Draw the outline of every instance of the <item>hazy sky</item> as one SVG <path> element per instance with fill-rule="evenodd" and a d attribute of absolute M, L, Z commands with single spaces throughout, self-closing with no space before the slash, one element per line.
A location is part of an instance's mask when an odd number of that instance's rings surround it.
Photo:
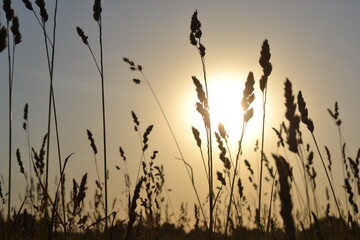
<path fill-rule="evenodd" d="M 355 156 L 360 142 L 360 113 L 359 109 L 360 71 L 360 2 L 326 0 L 318 1 L 231 1 L 195 0 L 191 1 L 139 0 L 103 0 L 103 22 L 108 142 L 111 200 L 114 196 L 123 197 L 122 173 L 115 169 L 115 165 L 123 166 L 118 151 L 119 146 L 124 147 L 132 182 L 134 182 L 141 151 L 138 135 L 133 130 L 131 110 L 137 112 L 143 132 L 149 124 L 154 124 L 154 129 L 150 136 L 150 151 L 159 150 L 157 161 L 165 166 L 166 187 L 172 189 L 171 195 L 174 206 L 177 210 L 181 202 L 193 203 L 194 195 L 183 164 L 176 159 L 179 155 L 159 109 L 147 86 L 143 84 L 137 86 L 132 83 L 131 78 L 141 78 L 138 74 L 130 71 L 121 58 L 128 57 L 144 67 L 144 72 L 154 88 L 167 115 L 186 158 L 194 168 L 196 180 L 203 202 L 206 196 L 205 178 L 199 153 L 191 132 L 191 126 L 202 127 L 195 109 L 196 92 L 191 80 L 192 74 L 202 78 L 201 62 L 196 49 L 189 43 L 190 23 L 191 16 L 197 8 L 202 26 L 203 36 L 202 40 L 206 48 L 206 63 L 211 95 L 216 96 L 220 86 L 227 87 L 229 101 L 241 101 L 244 82 L 249 71 L 254 71 L 256 83 L 255 115 L 247 130 L 244 141 L 244 157 L 257 169 L 257 156 L 253 152 L 255 141 L 261 137 L 261 94 L 257 85 L 262 72 L 258 62 L 262 40 L 268 39 L 271 47 L 273 71 L 269 79 L 266 131 L 266 153 L 276 152 L 276 139 L 271 127 L 277 127 L 284 119 L 284 108 L 283 85 L 286 78 L 292 80 L 294 92 L 302 91 L 309 108 L 309 114 L 315 123 L 315 129 L 322 151 L 325 144 L 330 147 L 335 163 L 340 157 L 337 130 L 325 108 L 334 108 L 335 101 L 339 102 L 343 134 L 348 146 L 351 156 Z M 98 163 L 102 170 L 101 94 L 100 79 L 94 63 L 88 50 L 76 33 L 75 26 L 80 26 L 88 37 L 97 57 L 99 53 L 97 25 L 92 16 L 93 1 L 60 1 L 59 5 L 54 78 L 54 86 L 60 129 L 61 150 L 64 157 L 73 152 L 66 172 L 69 185 L 72 178 L 79 180 L 85 172 L 89 173 L 89 189 L 94 189 L 95 169 L 92 153 L 86 134 L 86 128 L 93 132 L 99 150 Z M 13 7 L 20 20 L 20 30 L 24 40 L 16 49 L 13 104 L 13 168 L 14 184 L 19 186 L 13 194 L 13 200 L 23 193 L 24 181 L 18 170 L 15 158 L 15 150 L 19 147 L 27 169 L 28 166 L 26 136 L 21 127 L 24 103 L 29 103 L 29 113 L 31 145 L 38 150 L 46 130 L 48 91 L 49 85 L 42 32 L 32 13 L 25 9 L 21 1 L 13 1 Z M 2 187 L 7 190 L 8 148 L 8 100 L 7 55 L 5 51 L 0 54 L 0 156 L 0 172 L 3 176 Z M 232 109 L 224 121 L 238 117 L 239 129 L 231 127 L 230 138 L 236 143 L 241 124 L 241 112 Z M 52 138 L 51 160 L 52 180 L 58 173 L 54 142 Z M 48 30 L 51 31 L 53 1 L 45 1 L 51 17 Z M 318 157 L 315 160 L 320 180 L 324 176 Z M 310 142 L 308 133 L 303 126 L 304 137 Z M 243 181 L 247 183 L 247 171 L 243 170 Z M 1 10 L 1 23 L 5 24 L 5 16 Z M 221 169 L 220 160 L 216 159 L 216 168 Z M 224 105 L 222 109 L 230 109 L 232 105 Z M 323 195 L 325 191 L 321 187 L 318 195 Z M 334 166 L 341 167 L 338 161 Z"/>

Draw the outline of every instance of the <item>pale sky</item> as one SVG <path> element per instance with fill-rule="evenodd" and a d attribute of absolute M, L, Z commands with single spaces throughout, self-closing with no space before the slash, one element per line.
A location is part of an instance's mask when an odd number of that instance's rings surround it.
<path fill-rule="evenodd" d="M 253 71 L 256 79 L 255 115 L 245 135 L 243 159 L 249 159 L 257 170 L 256 157 L 253 152 L 255 141 L 261 137 L 261 95 L 257 84 L 262 72 L 258 62 L 262 41 L 267 38 L 271 48 L 273 71 L 269 79 L 265 149 L 270 159 L 270 152 L 276 152 L 276 139 L 271 127 L 279 127 L 285 113 L 283 91 L 283 85 L 286 77 L 292 81 L 294 94 L 301 90 L 309 108 L 309 115 L 315 122 L 315 132 L 324 155 L 324 145 L 329 146 L 335 162 L 340 156 L 337 129 L 326 110 L 334 107 L 335 100 L 339 102 L 343 134 L 352 157 L 355 157 L 360 144 L 360 113 L 359 109 L 360 69 L 360 2 L 351 0 L 341 1 L 330 0 L 302 1 L 230 1 L 196 0 L 192 1 L 138 0 L 110 0 L 102 2 L 108 143 L 110 202 L 115 196 L 124 200 L 123 175 L 115 169 L 115 165 L 124 166 L 118 152 L 119 145 L 124 148 L 133 186 L 141 151 L 137 134 L 133 130 L 131 110 L 135 111 L 139 118 L 142 132 L 150 123 L 155 125 L 150 137 L 150 151 L 159 150 L 157 161 L 165 166 L 166 187 L 172 189 L 171 196 L 175 209 L 179 209 L 180 202 L 188 202 L 191 207 L 194 200 L 194 195 L 183 164 L 176 159 L 179 155 L 156 102 L 146 85 L 133 85 L 131 78 L 141 78 L 138 74 L 130 71 L 121 58 L 128 57 L 144 67 L 144 72 L 153 86 L 174 130 L 185 156 L 194 169 L 196 182 L 204 202 L 206 197 L 206 182 L 199 153 L 191 132 L 191 125 L 201 128 L 195 108 L 196 93 L 191 78 L 194 74 L 202 79 L 201 61 L 196 50 L 189 42 L 190 20 L 193 13 L 197 8 L 203 31 L 202 41 L 206 48 L 206 64 L 211 97 L 223 82 L 236 89 L 234 101 L 241 101 L 244 82 L 249 71 Z M 95 53 L 98 57 L 98 38 L 97 25 L 92 16 L 93 1 L 60 1 L 59 6 L 55 61 L 54 86 L 60 129 L 61 150 L 64 157 L 75 151 L 66 171 L 69 194 L 72 177 L 78 181 L 87 171 L 89 175 L 88 187 L 90 191 L 86 202 L 93 199 L 91 192 L 95 187 L 94 181 L 96 175 L 92 151 L 86 135 L 86 128 L 93 132 L 99 150 L 98 163 L 102 174 L 101 90 L 100 79 L 88 49 L 77 35 L 75 28 L 79 26 L 84 30 Z M 16 47 L 13 105 L 13 183 L 15 187 L 13 199 L 24 193 L 24 180 L 18 170 L 15 155 L 16 148 L 20 148 L 26 170 L 28 166 L 26 136 L 21 126 L 24 105 L 29 102 L 29 113 L 31 144 L 38 151 L 47 128 L 48 77 L 42 32 L 33 14 L 24 7 L 21 1 L 13 1 L 13 7 L 20 20 L 20 29 L 24 41 Z M 0 54 L 0 152 L 0 169 L 2 188 L 7 190 L 8 166 L 8 100 L 7 55 L 5 51 Z M 52 183 L 58 173 L 55 146 L 52 143 L 51 178 Z M 317 154 L 315 160 L 320 181 L 326 182 Z M 46 1 L 50 15 L 48 31 L 51 31 L 53 1 Z M 229 132 L 230 137 L 236 144 L 238 133 Z M 243 166 L 243 181 L 247 184 L 248 173 Z M 304 136 L 311 144 L 308 132 L 302 125 Z M 1 23 L 5 25 L 5 16 L 1 10 Z M 216 159 L 217 171 L 221 168 L 220 160 Z M 319 195 L 324 195 L 324 187 L 319 187 Z M 253 191 L 250 185 L 246 191 Z M 335 187 L 340 191 L 340 184 Z"/>

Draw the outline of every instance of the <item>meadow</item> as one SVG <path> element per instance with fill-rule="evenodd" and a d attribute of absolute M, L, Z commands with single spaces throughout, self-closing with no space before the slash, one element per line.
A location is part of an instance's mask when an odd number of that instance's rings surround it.
<path fill-rule="evenodd" d="M 23 7 L 33 14 L 36 27 L 40 26 L 46 55 L 45 61 L 48 72 L 47 130 L 41 139 L 32 139 L 29 106 L 26 102 L 23 109 L 22 130 L 26 135 L 26 146 L 19 149 L 13 139 L 14 129 L 19 127 L 13 125 L 13 91 L 16 67 L 15 53 L 22 42 L 21 25 L 10 0 L 3 0 L 1 15 L 5 17 L 0 26 L 0 55 L 6 56 L 8 73 L 2 73 L 2 81 L 8 82 L 8 112 L 0 113 L 7 116 L 7 139 L 8 159 L 1 159 L 3 166 L 7 165 L 8 172 L 0 170 L 3 177 L 0 182 L 0 239 L 219 239 L 360 239 L 358 199 L 360 192 L 360 178 L 359 174 L 360 148 L 354 153 L 347 148 L 347 143 L 342 133 L 343 126 L 340 103 L 333 101 L 327 111 L 334 124 L 327 127 L 338 133 L 338 149 L 330 149 L 318 140 L 317 126 L 323 124 L 312 121 L 311 114 L 315 109 L 308 109 L 305 92 L 294 90 L 301 88 L 286 77 L 283 82 L 282 95 L 283 120 L 271 128 L 276 138 L 276 150 L 265 152 L 270 141 L 266 133 L 266 122 L 274 113 L 267 105 L 269 97 L 276 91 L 267 87 L 271 85 L 273 68 L 271 40 L 265 39 L 254 54 L 258 56 L 258 65 L 262 70 L 259 78 L 250 70 L 244 83 L 238 108 L 231 111 L 240 112 L 241 120 L 238 124 L 240 133 L 234 144 L 226 124 L 215 124 L 212 120 L 216 113 L 212 108 L 213 100 L 208 78 L 206 36 L 201 29 L 204 21 L 200 21 L 197 10 L 189 14 L 189 44 L 201 65 L 200 76 L 188 76 L 193 85 L 195 101 L 189 108 L 194 108 L 201 124 L 191 128 L 193 149 L 198 152 L 197 159 L 201 167 L 194 167 L 184 151 L 170 117 L 145 71 L 143 65 L 124 55 L 122 64 L 128 67 L 134 85 L 148 89 L 158 109 L 159 117 L 164 120 L 162 127 L 151 124 L 144 127 L 144 122 L 135 111 L 130 111 L 133 125 L 129 126 L 138 139 L 138 160 L 129 159 L 128 145 L 119 146 L 117 154 L 120 160 L 115 166 L 109 165 L 109 133 L 117 129 L 109 129 L 107 113 L 105 61 L 103 35 L 102 0 L 95 0 L 92 6 L 92 21 L 96 28 L 96 35 L 90 34 L 80 26 L 76 26 L 72 34 L 76 34 L 83 47 L 78 51 L 87 51 L 97 74 L 99 91 L 97 115 L 102 119 L 97 123 L 101 131 L 101 137 L 96 137 L 90 129 L 81 129 L 86 133 L 88 150 L 92 155 L 91 165 L 96 174 L 94 182 L 90 182 L 86 171 L 80 175 L 68 174 L 74 153 L 66 154 L 61 150 L 60 132 L 58 125 L 57 99 L 54 93 L 54 72 L 57 38 L 57 20 L 58 0 L 54 1 L 54 9 L 49 10 L 44 0 L 23 0 Z M 171 195 L 171 189 L 166 184 L 171 177 L 158 159 L 160 154 L 152 137 L 157 127 L 168 133 L 166 141 L 174 143 L 176 149 L 175 160 L 182 163 L 181 175 L 185 175 L 190 184 L 186 192 L 194 197 L 194 202 L 189 202 L 185 196 L 179 209 L 174 209 L 173 200 L 183 197 Z M 261 112 L 260 124 L 256 126 L 262 135 L 251 149 L 245 143 L 250 124 L 254 119 L 254 112 Z M 14 171 L 20 172 L 25 188 L 20 197 L 21 201 L 16 201 L 14 194 Z M 108 170 L 113 167 L 121 177 L 121 191 L 113 192 L 109 185 L 112 177 Z M 129 161 L 136 161 L 137 171 L 128 171 Z M 57 176 L 53 187 L 50 171 L 57 171 Z M 205 188 L 199 189 L 198 176 L 202 176 Z M 259 158 L 253 161 L 247 155 L 250 150 Z M 261 99 L 261 106 L 254 106 L 254 98 Z M 333 157 L 335 152 L 340 155 L 340 159 Z M 118 199 L 123 201 L 118 208 Z M 255 90 L 261 93 L 255 97 Z M 41 141 L 40 146 L 32 144 Z M 56 154 L 50 155 L 50 150 Z"/>

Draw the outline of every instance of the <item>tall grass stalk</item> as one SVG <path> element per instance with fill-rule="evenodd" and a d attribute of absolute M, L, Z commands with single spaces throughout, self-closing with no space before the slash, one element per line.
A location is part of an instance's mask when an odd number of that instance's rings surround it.
<path fill-rule="evenodd" d="M 214 209 L 214 202 L 213 181 L 214 177 L 213 176 L 214 171 L 213 170 L 212 132 L 210 117 L 210 106 L 206 103 L 203 107 L 203 113 L 198 110 L 201 115 L 202 113 L 204 120 L 204 125 L 206 130 L 207 142 L 208 171 L 209 203 L 209 239 L 213 239 L 214 223 L 214 215 L 213 217 Z M 202 68 L 203 74 L 203 78 L 205 86 L 205 98 L 209 101 L 209 93 L 208 89 L 206 69 L 205 60 L 206 48 L 201 42 L 202 32 L 201 27 L 201 23 L 198 19 L 197 14 L 198 14 L 197 9 L 193 14 L 191 19 L 190 30 L 191 30 L 190 35 L 190 43 L 197 48 L 199 54 L 201 59 Z M 208 119 L 205 119 L 205 116 L 203 115 L 206 111 Z"/>
<path fill-rule="evenodd" d="M 102 114 L 102 119 L 103 141 L 103 150 L 104 172 L 104 183 L 105 191 L 104 196 L 105 194 L 105 230 L 106 240 L 108 237 L 108 195 L 107 172 L 107 155 L 106 132 L 106 121 L 105 98 L 105 85 L 104 75 L 103 52 L 103 41 L 102 36 L 103 38 L 102 29 L 102 11 L 101 0 L 95 0 L 93 7 L 93 16 L 98 25 L 99 33 L 99 37 L 100 59 L 100 66 L 101 88 L 101 92 Z"/>
<path fill-rule="evenodd" d="M 8 149 L 9 153 L 8 164 L 8 203 L 7 220 L 9 225 L 11 214 L 11 208 L 12 176 L 12 102 L 13 84 L 14 78 L 15 56 L 15 51 L 16 45 L 21 42 L 21 35 L 19 29 L 19 19 L 15 16 L 14 11 L 11 6 L 11 0 L 3 0 L 3 8 L 6 15 L 6 24 L 8 32 L 7 33 L 2 40 L 5 45 L 1 47 L 2 51 L 6 46 L 6 42 L 5 38 L 7 38 L 7 47 L 8 69 L 8 122 L 9 126 L 8 139 Z M 6 231 L 8 239 L 10 236 L 10 230 L 8 224 Z M 12 33 L 12 40 L 10 37 L 10 28 Z M 10 22 L 12 22 L 11 29 L 10 26 Z"/>
<path fill-rule="evenodd" d="M 80 27 L 76 27 L 77 33 L 81 38 L 83 42 L 89 49 L 95 63 L 98 71 L 100 75 L 101 85 L 101 95 L 102 117 L 102 122 L 103 144 L 103 151 L 104 173 L 104 177 L 105 213 L 105 231 L 106 239 L 108 239 L 108 189 L 107 176 L 108 178 L 107 170 L 108 172 L 107 165 L 107 154 L 106 131 L 106 120 L 105 97 L 105 86 L 104 69 L 103 46 L 103 38 L 102 15 L 102 11 L 101 0 L 95 0 L 93 7 L 93 19 L 97 22 L 99 33 L 100 62 L 99 64 L 93 53 L 88 41 L 88 36 L 86 36 L 84 32 Z"/>
<path fill-rule="evenodd" d="M 239 164 L 241 152 L 242 152 L 242 143 L 246 128 L 248 122 L 253 116 L 253 110 L 252 106 L 250 109 L 250 106 L 255 98 L 255 96 L 253 92 L 254 90 L 254 76 L 252 72 L 249 72 L 247 79 L 245 83 L 245 88 L 243 91 L 243 98 L 241 103 L 243 111 L 244 111 L 243 118 L 243 122 L 241 136 L 238 143 L 238 149 L 236 157 L 233 178 L 231 184 L 231 188 L 229 202 L 227 210 L 225 229 L 225 234 L 227 237 L 227 233 L 229 222 L 231 208 L 231 204 L 233 199 L 234 188 L 235 182 L 235 177 L 236 179 Z M 239 173 L 240 171 L 240 166 L 239 168 Z"/>
<path fill-rule="evenodd" d="M 298 100 L 299 110 L 301 114 L 301 119 L 302 121 L 307 127 L 310 132 L 315 145 L 321 161 L 323 167 L 326 174 L 327 179 L 330 186 L 331 191 L 339 214 L 340 219 L 343 219 L 340 209 L 339 204 L 338 204 L 334 189 L 331 181 L 323 158 L 316 139 L 314 133 L 314 124 L 312 120 L 308 117 L 308 110 L 306 107 L 306 103 L 302 95 L 301 90 L 298 94 Z M 341 120 L 340 123 L 341 125 Z"/>
<path fill-rule="evenodd" d="M 29 1 L 24 1 L 26 7 L 33 12 L 43 31 L 44 40 L 50 83 L 49 82 L 48 114 L 47 129 L 48 137 L 46 154 L 45 187 L 46 194 L 44 196 L 45 216 L 48 217 L 48 197 L 49 173 L 50 143 L 52 114 L 54 114 L 55 133 L 57 150 L 57 155 L 58 159 L 60 176 L 61 176 L 62 165 L 61 158 L 61 151 L 59 135 L 59 130 L 57 118 L 56 103 L 54 93 L 53 85 L 54 75 L 55 53 L 56 40 L 57 20 L 58 0 L 55 1 L 54 9 L 52 33 L 51 40 L 48 34 L 46 28 L 46 23 L 49 17 L 46 10 L 45 5 L 45 1 L 39 0 L 35 2 L 38 6 L 40 11 L 41 21 L 40 21 L 38 16 L 33 9 L 29 3 Z M 61 196 L 63 221 L 65 221 L 65 196 L 62 194 Z M 51 223 L 48 227 L 48 237 L 51 237 L 53 228 Z M 63 182 L 60 178 L 61 189 L 63 189 Z M 66 228 L 64 228 L 64 235 L 66 238 Z M 57 206 L 54 204 L 53 208 Z M 51 211 L 54 212 L 54 209 Z"/>
<path fill-rule="evenodd" d="M 339 143 L 340 153 L 342 158 L 343 164 L 341 164 L 342 168 L 343 176 L 344 182 L 346 178 L 346 171 L 345 169 L 347 164 L 346 159 L 343 153 L 344 153 L 343 148 L 343 139 L 341 131 L 341 126 L 342 122 L 340 118 L 339 117 L 339 109 L 338 102 L 335 102 L 334 112 L 333 112 L 329 109 L 327 109 L 332 118 L 333 118 L 336 125 L 338 129 Z M 344 189 L 346 212 L 348 212 L 349 211 L 348 204 L 347 200 L 346 202 L 347 195 L 345 187 Z"/>
<path fill-rule="evenodd" d="M 260 227 L 261 211 L 261 205 L 262 187 L 263 171 L 264 153 L 265 131 L 266 104 L 267 100 L 267 89 L 268 91 L 267 84 L 268 78 L 272 71 L 272 65 L 269 61 L 271 57 L 270 51 L 270 47 L 268 43 L 268 40 L 264 40 L 260 54 L 260 56 L 259 63 L 263 70 L 263 74 L 259 82 L 260 84 L 260 88 L 262 92 L 262 108 L 263 112 L 262 123 L 261 149 L 260 171 L 259 190 L 259 195 L 258 206 L 257 213 L 258 211 L 257 227 L 258 233 L 257 237 L 259 238 Z"/>

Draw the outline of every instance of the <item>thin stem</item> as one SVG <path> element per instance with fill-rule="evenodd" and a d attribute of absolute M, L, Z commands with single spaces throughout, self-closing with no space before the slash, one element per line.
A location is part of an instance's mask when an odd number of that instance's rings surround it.
<path fill-rule="evenodd" d="M 226 223 L 225 228 L 225 236 L 227 236 L 227 232 L 228 228 L 231 206 L 233 195 L 234 188 L 235 178 L 237 174 L 237 169 L 239 164 L 239 160 L 242 149 L 242 142 L 244 134 L 246 129 L 246 125 L 247 125 L 244 121 L 243 123 L 241 137 L 240 137 L 238 150 L 236 158 L 235 163 L 234 173 L 231 185 L 230 199 L 227 211 Z"/>
<path fill-rule="evenodd" d="M 105 100 L 104 79 L 104 74 L 103 57 L 103 53 L 102 32 L 102 18 L 100 15 L 100 18 L 98 22 L 99 32 L 100 57 L 101 84 L 102 98 L 102 112 L 103 138 L 104 158 L 104 173 L 105 193 L 105 216 L 107 216 L 108 216 L 108 195 L 107 188 L 108 190 L 107 181 L 107 155 L 106 134 L 106 118 L 105 113 L 106 115 L 105 106 Z M 106 217 L 105 220 L 105 227 L 106 239 L 108 239 L 108 231 L 107 233 L 108 225 L 108 218 Z"/>
<path fill-rule="evenodd" d="M 7 217 L 8 221 L 10 221 L 11 209 L 11 171 L 12 147 L 12 75 L 11 56 L 10 45 L 8 45 L 8 67 L 9 87 L 9 110 L 8 114 L 9 126 L 9 170 L 8 168 L 9 173 L 8 180 L 9 184 L 8 203 L 8 213 Z M 8 33 L 7 35 L 8 43 L 10 43 L 10 37 Z M 7 21 L 7 29 L 11 29 L 9 27 L 9 21 Z"/>
<path fill-rule="evenodd" d="M 319 155 L 327 177 L 327 179 L 329 183 L 334 199 L 339 215 L 340 218 L 343 219 L 341 213 L 336 197 L 332 184 L 330 180 L 329 174 L 328 173 L 322 156 L 315 137 L 314 133 L 311 133 L 313 139 L 317 149 Z"/>
<path fill-rule="evenodd" d="M 267 85 L 262 93 L 263 101 L 263 111 L 262 128 L 261 147 L 261 151 L 260 170 L 260 176 L 259 185 L 259 192 L 258 211 L 257 227 L 258 237 L 259 238 L 260 226 L 260 222 L 261 202 L 262 191 L 263 173 L 263 168 L 264 156 L 264 152 L 265 132 L 265 122 L 266 110 L 267 90 Z"/>
<path fill-rule="evenodd" d="M 199 148 L 200 152 L 203 165 L 205 172 L 206 177 L 208 182 L 209 182 L 209 177 L 207 167 L 206 167 L 204 155 L 202 150 L 200 146 Z"/>
<path fill-rule="evenodd" d="M 345 182 L 346 176 L 345 178 L 346 174 L 345 166 L 346 164 L 346 158 L 345 160 L 343 153 L 342 155 L 343 150 L 342 151 L 343 144 L 341 134 L 341 129 L 339 125 L 338 128 L 339 141 L 340 153 L 342 157 L 343 163 L 342 165 L 341 163 L 343 174 L 343 178 Z M 344 194 L 345 198 L 344 198 L 345 200 L 346 212 L 349 212 L 348 204 L 347 197 L 346 189 L 344 187 Z"/>
<path fill-rule="evenodd" d="M 192 170 L 190 165 L 186 162 L 184 156 L 182 152 L 179 144 L 176 138 L 172 128 L 163 108 L 155 92 L 145 74 L 141 71 L 140 72 L 141 74 L 145 80 L 150 89 L 150 90 L 156 101 L 164 118 L 170 132 L 177 148 L 180 155 L 180 158 L 176 158 L 183 162 L 186 170 L 191 182 L 193 188 L 203 216 L 206 226 L 206 220 L 205 213 L 202 206 L 197 190 L 195 184 L 193 175 L 189 169 L 189 168 Z"/>
<path fill-rule="evenodd" d="M 52 83 L 51 64 L 49 54 L 48 42 L 46 36 L 47 36 L 46 32 L 45 23 L 46 22 L 42 21 L 44 28 L 43 27 L 43 32 L 45 44 L 46 53 L 48 68 L 50 77 L 50 81 L 48 107 L 48 114 L 47 131 L 48 137 L 46 154 L 46 158 L 45 183 L 45 190 L 48 194 L 48 178 L 49 162 L 50 142 L 51 119 L 52 103 Z M 44 200 L 45 209 L 45 213 L 46 219 L 48 215 L 47 206 L 47 194 L 46 194 L 45 193 Z"/>
<path fill-rule="evenodd" d="M 89 50 L 96 65 L 98 71 L 101 76 L 101 72 L 102 72 L 99 66 L 94 54 L 92 49 L 89 43 L 87 44 L 85 45 L 87 45 Z"/>
<path fill-rule="evenodd" d="M 209 224 L 209 231 L 210 229 L 209 235 L 209 239 L 213 239 L 213 204 L 214 200 L 213 187 L 213 167 L 212 146 L 212 133 L 211 122 L 210 120 L 209 125 L 209 126 L 207 130 L 208 150 L 208 167 L 209 175 L 208 173 L 209 189 L 209 208 L 210 214 L 209 212 L 210 217 Z M 207 80 L 206 67 L 205 62 L 205 58 L 201 55 L 201 60 L 205 85 L 206 94 L 206 98 L 209 99 L 209 94 Z M 210 114 L 210 107 L 209 105 L 207 110 Z M 199 45 L 200 43 L 200 38 L 199 40 Z"/>
<path fill-rule="evenodd" d="M 45 31 L 46 33 L 45 26 L 39 18 L 37 14 L 33 9 L 32 11 L 36 19 L 43 31 L 43 32 Z M 51 44 L 49 45 L 53 45 L 53 44 L 49 36 L 46 34 L 46 37 L 47 41 Z"/>

